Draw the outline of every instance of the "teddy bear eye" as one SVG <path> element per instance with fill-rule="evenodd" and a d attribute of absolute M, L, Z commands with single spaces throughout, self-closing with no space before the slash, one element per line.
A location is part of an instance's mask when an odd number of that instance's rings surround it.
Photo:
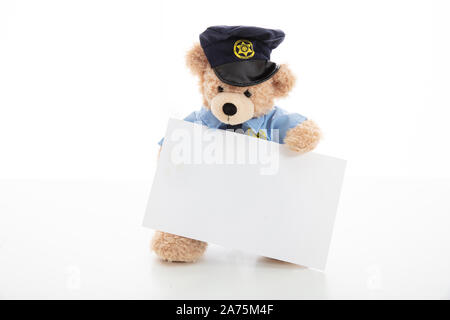
<path fill-rule="evenodd" d="M 224 91 L 223 87 L 219 86 L 218 86 L 217 90 L 218 88 L 218 92 L 223 92 Z"/>
<path fill-rule="evenodd" d="M 250 98 L 252 94 L 251 94 L 247 89 L 244 93 L 245 96 L 249 98 Z"/>

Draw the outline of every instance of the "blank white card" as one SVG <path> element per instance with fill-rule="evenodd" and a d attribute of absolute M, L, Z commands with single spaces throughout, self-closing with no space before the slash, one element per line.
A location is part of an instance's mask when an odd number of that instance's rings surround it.
<path fill-rule="evenodd" d="M 155 229 L 240 250 L 323 270 L 325 267 L 345 169 L 346 161 L 314 153 L 299 155 L 289 150 L 286 146 L 238 133 L 209 129 L 203 126 L 180 120 L 170 119 L 144 218 L 144 226 Z"/>

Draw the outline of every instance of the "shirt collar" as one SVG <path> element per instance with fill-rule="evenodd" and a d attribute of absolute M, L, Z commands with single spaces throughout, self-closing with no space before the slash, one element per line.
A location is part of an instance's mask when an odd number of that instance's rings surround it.
<path fill-rule="evenodd" d="M 260 117 L 253 118 L 245 122 L 244 125 L 247 125 L 254 133 L 258 133 L 262 126 L 263 126 L 264 120 L 264 115 Z"/>
<path fill-rule="evenodd" d="M 208 109 L 204 107 L 203 106 L 201 110 L 200 111 L 199 117 L 204 124 L 210 128 L 218 129 L 223 123 L 214 116 L 212 112 Z M 247 126 L 257 134 L 263 125 L 264 121 L 264 116 L 260 116 L 262 117 L 253 118 L 243 123 L 243 126 Z"/>
<path fill-rule="evenodd" d="M 202 107 L 202 109 L 200 111 L 199 117 L 201 120 L 207 127 L 216 129 L 219 128 L 222 123 L 222 122 L 215 117 L 210 110 L 204 107 Z"/>

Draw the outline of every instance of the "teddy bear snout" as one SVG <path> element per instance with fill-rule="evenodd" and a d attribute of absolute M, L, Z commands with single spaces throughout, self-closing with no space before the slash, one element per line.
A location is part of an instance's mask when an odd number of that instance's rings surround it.
<path fill-rule="evenodd" d="M 211 101 L 210 107 L 213 114 L 217 119 L 224 123 L 234 125 L 240 124 L 252 118 L 254 114 L 254 105 L 251 99 L 247 97 L 242 93 L 234 92 L 223 92 L 217 94 Z"/>
<path fill-rule="evenodd" d="M 237 113 L 237 109 L 235 105 L 232 103 L 225 103 L 222 108 L 225 115 L 230 116 L 232 116 L 236 114 Z"/>

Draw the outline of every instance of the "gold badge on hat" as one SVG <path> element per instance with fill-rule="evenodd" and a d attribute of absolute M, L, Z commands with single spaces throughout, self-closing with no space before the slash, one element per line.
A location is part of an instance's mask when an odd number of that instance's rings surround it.
<path fill-rule="evenodd" d="M 234 54 L 240 59 L 248 59 L 254 56 L 255 53 L 252 42 L 248 40 L 237 40 L 234 45 Z"/>

